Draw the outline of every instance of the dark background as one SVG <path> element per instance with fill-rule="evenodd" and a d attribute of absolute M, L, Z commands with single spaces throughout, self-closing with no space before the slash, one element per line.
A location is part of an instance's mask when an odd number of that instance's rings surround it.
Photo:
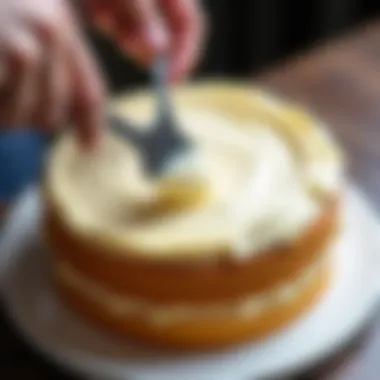
<path fill-rule="evenodd" d="M 317 43 L 338 35 L 354 27 L 379 15 L 380 7 L 380 0 L 227 0 L 202 0 L 207 12 L 210 24 L 210 31 L 204 59 L 195 75 L 244 76 L 255 73 L 279 62 L 289 56 L 305 50 Z M 117 91 L 141 83 L 144 79 L 144 75 L 122 56 L 112 44 L 97 34 L 89 32 L 98 57 L 109 79 L 111 89 Z"/>

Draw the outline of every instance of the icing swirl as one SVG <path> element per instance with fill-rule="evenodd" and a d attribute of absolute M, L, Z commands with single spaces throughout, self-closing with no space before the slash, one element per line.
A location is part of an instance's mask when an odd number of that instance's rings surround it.
<path fill-rule="evenodd" d="M 178 123 L 188 137 L 194 141 L 196 149 L 192 155 L 179 162 L 174 162 L 169 171 L 159 179 L 150 178 L 144 170 L 140 154 L 132 145 L 107 132 L 98 151 L 91 153 L 79 150 L 71 134 L 63 137 L 52 152 L 47 179 L 48 191 L 52 201 L 61 211 L 66 221 L 78 232 L 90 235 L 101 241 L 119 248 L 127 254 L 143 255 L 156 258 L 201 257 L 224 255 L 249 255 L 263 250 L 269 245 L 294 239 L 317 216 L 327 199 L 335 194 L 340 185 L 341 159 L 339 152 L 330 138 L 311 117 L 302 111 L 271 98 L 265 93 L 238 86 L 216 82 L 190 85 L 177 89 L 175 95 Z M 133 119 L 142 129 L 152 119 L 153 107 L 149 94 L 142 93 L 131 97 L 122 97 L 113 104 L 114 111 Z"/>

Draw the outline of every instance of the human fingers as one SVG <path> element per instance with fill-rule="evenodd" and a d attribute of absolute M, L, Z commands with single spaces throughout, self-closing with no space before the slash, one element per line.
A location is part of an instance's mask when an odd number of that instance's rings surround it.
<path fill-rule="evenodd" d="M 169 35 L 156 0 L 118 0 L 118 28 L 116 34 L 117 41 L 126 51 L 141 63 L 146 64 L 152 61 L 153 57 L 169 48 Z"/>
<path fill-rule="evenodd" d="M 162 11 L 167 23 L 171 38 L 170 47 L 171 62 L 170 73 L 170 79 L 175 82 L 187 75 L 197 62 L 202 51 L 206 25 L 204 13 L 198 0 L 160 0 Z"/>
<path fill-rule="evenodd" d="M 3 34 L 0 42 L 3 67 L 2 81 L 0 84 L 0 119 L 3 124 L 9 126 L 19 126 L 29 121 L 32 113 L 36 91 L 34 84 L 41 56 L 41 51 L 40 46 L 36 38 L 25 29 L 21 27 L 9 31 L 9 35 L 5 36 Z"/>
<path fill-rule="evenodd" d="M 105 102 L 105 94 L 104 83 L 92 56 L 81 35 L 77 31 L 72 34 L 71 42 L 68 45 L 67 59 L 71 86 L 70 91 L 71 104 L 70 104 L 72 120 L 81 143 L 87 148 L 92 148 L 96 146 L 99 140 L 104 120 Z"/>
<path fill-rule="evenodd" d="M 62 125 L 67 121 L 69 88 L 69 81 L 67 55 L 68 33 L 66 32 L 69 27 L 65 19 L 64 15 L 62 15 L 61 26 L 57 29 L 52 22 L 43 22 L 33 23 L 30 27 L 33 32 L 38 38 L 42 48 L 42 52 L 38 72 L 36 76 L 35 85 L 38 90 L 38 96 L 35 101 L 33 116 L 33 120 L 35 124 L 44 129 L 51 129 Z"/>

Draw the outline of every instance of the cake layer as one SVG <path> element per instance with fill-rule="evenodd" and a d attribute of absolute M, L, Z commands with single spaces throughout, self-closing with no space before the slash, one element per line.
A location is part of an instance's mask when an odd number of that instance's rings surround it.
<path fill-rule="evenodd" d="M 200 259 L 187 261 L 182 259 L 162 261 L 149 260 L 126 254 L 122 255 L 81 236 L 68 228 L 55 212 L 47 207 L 45 222 L 45 230 L 48 243 L 54 253 L 54 260 L 66 262 L 90 279 L 120 295 L 131 295 L 155 302 L 191 301 L 204 302 L 240 298 L 256 292 L 268 291 L 280 284 L 290 280 L 319 259 L 334 238 L 339 226 L 339 203 L 337 200 L 328 203 L 318 219 L 297 238 L 293 242 L 274 246 L 270 249 L 262 252 L 255 252 L 248 256 L 239 260 L 228 255 L 217 260 Z"/>
<path fill-rule="evenodd" d="M 165 309 L 142 303 L 129 301 L 99 290 L 98 285 L 94 284 L 93 289 L 87 281 L 76 275 L 68 266 L 61 266 L 56 276 L 59 292 L 69 304 L 82 315 L 87 317 L 91 322 L 96 323 L 117 334 L 122 334 L 130 338 L 136 338 L 152 344 L 157 344 L 175 348 L 203 348 L 218 347 L 268 335 L 292 321 L 308 309 L 326 287 L 331 263 L 327 260 L 322 260 L 289 283 L 278 288 L 276 292 L 262 294 L 260 300 L 256 296 L 252 299 L 225 305 L 214 306 L 208 305 L 203 308 L 175 307 Z"/>
<path fill-rule="evenodd" d="M 139 298 L 134 295 L 124 296 L 113 293 L 109 288 L 103 287 L 78 271 L 67 262 L 56 262 L 54 270 L 58 281 L 64 286 L 97 304 L 99 308 L 112 317 L 121 318 L 132 316 L 142 318 L 148 323 L 162 325 L 168 325 L 179 322 L 204 319 L 231 317 L 246 319 L 259 315 L 280 304 L 287 303 L 297 296 L 302 289 L 308 285 L 325 264 L 328 259 L 326 254 L 320 260 L 307 268 L 286 283 L 282 283 L 272 289 L 233 300 L 207 303 L 201 305 L 187 301 L 179 301 L 168 304 L 155 303 Z"/>
<path fill-rule="evenodd" d="M 63 298 L 81 314 L 117 333 L 172 347 L 194 348 L 220 346 L 264 336 L 292 321 L 308 308 L 325 287 L 330 267 L 327 252 L 334 242 L 340 222 L 342 158 L 339 150 L 318 120 L 296 106 L 284 103 L 257 89 L 230 83 L 209 82 L 186 85 L 173 90 L 178 130 L 191 141 L 193 149 L 190 155 L 169 163 L 166 171 L 155 177 L 145 169 L 143 157 L 137 146 L 107 128 L 96 150 L 88 151 L 80 149 L 73 134 L 67 133 L 58 140 L 49 157 L 44 185 L 45 212 L 44 232 L 52 254 L 51 259 L 58 288 Z M 112 106 L 112 112 L 129 120 L 141 133 L 153 125 L 151 94 L 142 92 L 128 97 L 121 96 Z"/>

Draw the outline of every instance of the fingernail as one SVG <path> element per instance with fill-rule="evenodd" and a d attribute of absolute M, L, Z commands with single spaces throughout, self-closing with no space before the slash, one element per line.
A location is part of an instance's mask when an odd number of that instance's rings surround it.
<path fill-rule="evenodd" d="M 155 25 L 151 25 L 146 28 L 145 34 L 145 38 L 147 42 L 147 43 L 154 52 L 161 52 L 167 49 L 168 47 L 168 36 L 163 27 L 160 26 L 156 24 Z"/>
<path fill-rule="evenodd" d="M 141 64 L 146 65 L 150 63 L 154 56 L 158 53 L 166 50 L 168 46 L 168 39 L 166 34 L 164 30 L 157 26 L 148 26 L 140 33 L 130 34 L 126 36 L 123 36 L 123 40 L 122 45 L 125 51 Z"/>

